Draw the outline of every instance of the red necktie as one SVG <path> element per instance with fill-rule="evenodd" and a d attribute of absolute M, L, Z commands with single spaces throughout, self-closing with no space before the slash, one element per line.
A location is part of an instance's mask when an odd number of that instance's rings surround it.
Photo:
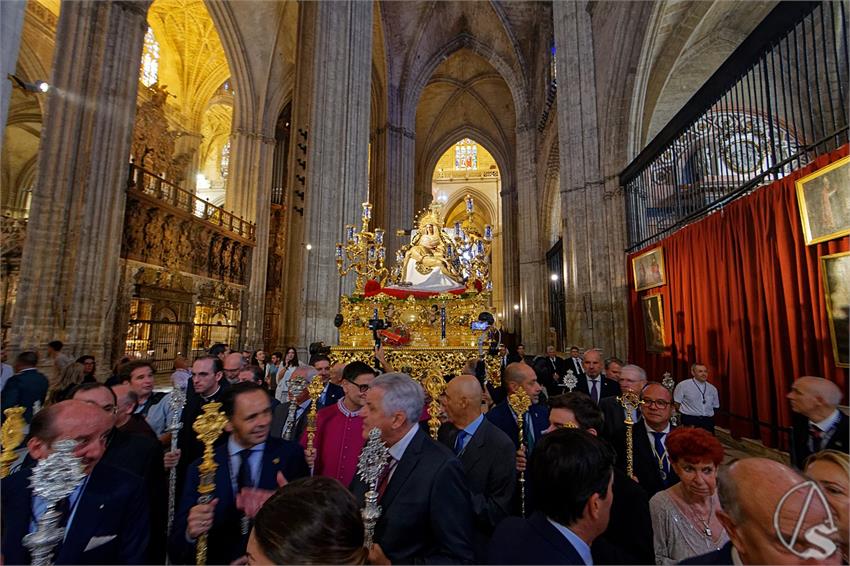
<path fill-rule="evenodd" d="M 816 452 L 821 450 L 821 446 L 823 431 L 818 427 L 814 424 L 809 424 L 809 433 L 813 440 L 813 450 Z"/>
<path fill-rule="evenodd" d="M 387 487 L 393 470 L 395 469 L 397 462 L 392 456 L 386 468 L 378 485 L 379 500 L 382 498 Z"/>

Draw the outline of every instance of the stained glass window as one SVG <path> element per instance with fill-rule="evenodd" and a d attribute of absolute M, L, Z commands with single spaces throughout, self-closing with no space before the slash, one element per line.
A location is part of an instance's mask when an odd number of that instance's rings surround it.
<path fill-rule="evenodd" d="M 230 147 L 230 140 L 227 140 L 222 148 L 220 162 L 220 168 L 221 174 L 223 179 L 227 179 L 229 169 Z"/>
<path fill-rule="evenodd" d="M 141 63 L 140 74 L 141 82 L 146 86 L 150 87 L 158 81 L 158 65 L 160 54 L 160 48 L 159 44 L 156 40 L 152 29 L 149 26 L 144 38 L 144 45 Z"/>
<path fill-rule="evenodd" d="M 473 140 L 466 138 L 455 144 L 455 169 L 461 170 L 466 169 L 478 169 L 477 156 L 477 145 Z"/>

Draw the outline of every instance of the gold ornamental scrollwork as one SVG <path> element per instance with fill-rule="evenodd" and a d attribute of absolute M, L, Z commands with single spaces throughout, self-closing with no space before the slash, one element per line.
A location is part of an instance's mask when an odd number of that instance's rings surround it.
<path fill-rule="evenodd" d="M 478 351 L 474 348 L 404 348 L 392 349 L 385 347 L 384 355 L 388 363 L 396 370 L 406 373 L 424 385 L 426 379 L 434 370 L 441 376 L 451 374 L 459 374 L 469 360 L 478 359 Z M 331 348 L 331 356 L 333 363 L 340 363 L 347 364 L 353 361 L 360 361 L 371 365 L 374 357 L 374 350 L 370 348 L 347 348 L 339 346 Z"/>

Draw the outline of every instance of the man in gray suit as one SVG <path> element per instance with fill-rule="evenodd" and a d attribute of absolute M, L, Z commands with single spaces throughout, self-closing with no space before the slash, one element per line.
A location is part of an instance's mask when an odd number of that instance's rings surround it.
<path fill-rule="evenodd" d="M 274 438 L 282 438 L 296 442 L 300 441 L 306 427 L 307 416 L 312 402 L 307 387 L 319 372 L 314 367 L 306 366 L 295 370 L 290 379 L 290 395 L 294 389 L 292 384 L 303 382 L 303 388 L 294 400 L 295 410 L 290 433 L 287 437 L 287 424 L 292 406 L 292 401 L 283 403 L 274 408 L 272 421 L 270 427 L 270 436 Z"/>
<path fill-rule="evenodd" d="M 487 545 L 492 534 L 499 522 L 509 515 L 515 484 L 514 448 L 513 441 L 502 431 L 484 418 L 481 409 L 483 391 L 480 382 L 473 375 L 461 375 L 448 382 L 445 392 L 445 408 L 450 421 L 440 427 L 438 439 L 454 452 L 461 461 L 472 496 L 472 506 L 474 517 L 473 545 L 476 563 L 484 563 L 487 558 Z"/>

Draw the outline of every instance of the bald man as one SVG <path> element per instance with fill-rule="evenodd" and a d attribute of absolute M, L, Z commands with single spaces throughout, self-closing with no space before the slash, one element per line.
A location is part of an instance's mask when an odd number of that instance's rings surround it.
<path fill-rule="evenodd" d="M 158 437 L 146 420 L 144 415 L 136 412 L 136 408 L 138 400 L 138 396 L 131 386 L 125 383 L 111 387 L 117 400 L 115 427 L 120 430 L 127 433 L 146 436 L 158 441 Z"/>
<path fill-rule="evenodd" d="M 516 481 L 514 461 L 514 443 L 504 432 L 486 420 L 481 412 L 483 389 L 477 378 L 471 375 L 459 375 L 447 383 L 445 394 L 445 409 L 450 421 L 440 427 L 438 439 L 456 454 L 463 466 L 469 488 L 472 494 L 472 504 L 476 527 L 473 540 L 476 563 L 485 563 L 488 541 L 498 523 L 510 513 Z"/>
<path fill-rule="evenodd" d="M 803 469 L 806 458 L 813 453 L 826 449 L 831 449 L 848 453 L 848 439 L 850 432 L 848 425 L 848 416 L 837 408 L 843 397 L 841 390 L 835 383 L 820 377 L 805 376 L 796 380 L 787 396 L 792 410 L 796 415 L 793 420 L 792 461 L 796 467 Z"/>
<path fill-rule="evenodd" d="M 618 395 L 621 393 L 619 383 L 603 375 L 603 371 L 604 365 L 602 352 L 597 349 L 590 349 L 584 353 L 583 364 L 584 374 L 578 376 L 576 390 L 581 391 L 588 394 L 594 402 L 598 404 L 601 399 Z"/>
<path fill-rule="evenodd" d="M 239 381 L 238 375 L 241 370 L 248 365 L 245 361 L 242 353 L 234 352 L 225 356 L 223 363 L 223 376 L 231 385 Z"/>
<path fill-rule="evenodd" d="M 746 565 L 769 564 L 773 565 L 794 564 L 841 564 L 840 555 L 830 537 L 834 536 L 836 530 L 823 494 L 815 482 L 809 482 L 797 472 L 775 461 L 761 458 L 748 458 L 721 469 L 718 478 L 718 491 L 722 509 L 716 512 L 730 539 L 721 550 L 685 560 L 680 564 L 742 564 Z"/>
<path fill-rule="evenodd" d="M 50 456 L 57 441 L 68 439 L 76 441 L 75 455 L 80 458 L 86 476 L 57 508 L 69 510 L 64 516 L 65 539 L 56 549 L 53 560 L 57 564 L 140 564 L 150 562 L 147 554 L 150 526 L 148 499 L 142 478 L 100 461 L 106 449 L 106 438 L 115 420 L 111 413 L 94 404 L 77 400 L 68 400 L 45 408 L 33 418 L 26 447 L 32 459 L 39 461 Z M 30 482 L 33 468 L 27 466 L 1 481 L 3 536 L 3 561 L 7 564 L 27 564 L 31 562 L 29 551 L 23 544 L 24 536 L 35 531 L 37 520 L 47 511 L 44 500 L 33 494 Z"/>

